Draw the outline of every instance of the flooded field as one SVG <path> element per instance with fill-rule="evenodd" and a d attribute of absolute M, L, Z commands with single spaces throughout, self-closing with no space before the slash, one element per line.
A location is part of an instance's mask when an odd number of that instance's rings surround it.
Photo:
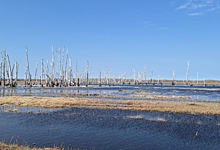
<path fill-rule="evenodd" d="M 12 113 L 0 113 L 0 125 L 1 129 L 0 134 L 0 138 L 9 143 L 17 142 L 22 143 L 26 143 L 32 146 L 43 147 L 52 147 L 55 145 L 62 145 L 67 148 L 98 149 L 180 149 L 218 149 L 220 145 L 220 116 L 211 115 L 194 115 L 166 113 L 128 111 L 112 110 L 107 110 L 83 108 L 70 108 L 66 109 L 49 111 L 43 111 L 39 114 L 35 113 L 30 114 L 24 111 L 24 112 L 18 114 Z"/>
<path fill-rule="evenodd" d="M 91 99 L 114 100 L 146 100 L 169 101 L 182 102 L 203 103 L 207 103 L 220 104 L 220 86 L 163 86 L 141 85 L 126 85 L 110 86 L 106 86 L 98 87 L 98 85 L 91 85 L 88 87 L 69 87 L 67 88 L 63 87 L 59 88 L 59 87 L 54 88 L 44 87 L 29 87 L 19 86 L 14 88 L 10 88 L 0 87 L 0 97 L 7 96 L 25 96 L 48 97 L 76 97 L 80 98 L 85 97 Z"/>
<path fill-rule="evenodd" d="M 220 115 L 183 114 L 167 112 L 148 112 L 114 109 L 106 109 L 79 107 L 69 108 L 52 108 L 48 109 L 39 107 L 30 107 L 7 105 L 0 105 L 0 139 L 6 143 L 15 143 L 26 144 L 35 147 L 54 147 L 54 145 L 65 147 L 67 149 L 73 148 L 88 149 L 175 149 L 218 149 L 220 145 Z M 87 98 L 93 100 L 99 99 L 108 101 L 129 100 L 163 101 L 170 102 L 183 102 L 197 104 L 209 103 L 219 105 L 220 95 L 220 88 L 211 86 L 210 87 L 170 86 L 147 86 L 142 85 L 106 86 L 99 87 L 94 85 L 89 87 L 59 88 L 32 87 L 30 88 L 19 86 L 15 88 L 7 88 L 1 87 L 0 92 L 1 96 L 58 97 L 72 97 Z M 15 109 L 19 111 L 10 111 Z"/>

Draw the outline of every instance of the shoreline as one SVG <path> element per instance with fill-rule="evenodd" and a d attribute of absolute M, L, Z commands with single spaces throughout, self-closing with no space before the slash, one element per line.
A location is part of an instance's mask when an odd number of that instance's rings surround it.
<path fill-rule="evenodd" d="M 119 100 L 115 101 L 101 100 L 91 100 L 84 98 L 73 98 L 67 97 L 69 98 L 61 97 L 29 97 L 13 96 L 9 96 L 7 97 L 0 97 L 0 105 L 6 107 L 10 105 L 27 107 L 31 107 L 54 108 L 72 108 L 81 107 L 99 109 L 110 109 L 129 110 L 133 111 L 152 112 L 176 113 L 189 114 L 199 114 L 216 115 L 220 115 L 220 105 L 216 104 L 198 104 L 182 102 L 157 102 L 153 100 L 149 101 L 139 100 Z M 15 111 L 13 112 L 17 112 L 19 111 Z"/>

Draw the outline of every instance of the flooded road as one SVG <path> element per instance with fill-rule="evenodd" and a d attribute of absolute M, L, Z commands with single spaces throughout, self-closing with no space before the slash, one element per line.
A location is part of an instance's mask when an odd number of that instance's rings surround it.
<path fill-rule="evenodd" d="M 42 109 L 41 113 L 28 113 L 24 111 L 18 114 L 14 113 L 0 113 L 0 139 L 2 139 L 8 143 L 12 143 L 16 141 L 26 143 L 31 146 L 44 147 L 52 147 L 56 145 L 60 146 L 86 149 L 176 149 L 218 149 L 220 145 L 220 116 L 214 115 L 193 115 L 168 113 L 146 112 L 115 110 L 106 110 L 86 108 L 69 108 L 67 109 L 56 109 L 48 111 Z"/>

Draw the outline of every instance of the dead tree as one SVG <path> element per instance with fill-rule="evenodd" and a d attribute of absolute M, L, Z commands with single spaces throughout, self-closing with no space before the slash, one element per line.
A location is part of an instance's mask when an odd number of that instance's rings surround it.
<path fill-rule="evenodd" d="M 172 85 L 174 86 L 176 84 L 175 81 L 175 71 L 173 69 L 172 78 Z"/>
<path fill-rule="evenodd" d="M 101 71 L 99 69 L 99 87 L 103 86 L 102 85 L 101 80 Z"/>
<path fill-rule="evenodd" d="M 60 67 L 59 69 L 60 61 L 60 47 L 57 51 L 56 49 L 56 53 L 58 58 L 57 59 L 56 68 L 56 72 L 55 76 L 56 84 L 55 82 L 56 86 L 59 86 L 59 81 L 60 81 L 59 77 L 60 79 L 59 75 Z"/>
<path fill-rule="evenodd" d="M 0 66 L 0 85 L 2 85 L 2 75 L 3 67 L 2 69 L 3 65 L 2 66 L 3 62 L 2 52 L 0 52 L 1 61 Z"/>
<path fill-rule="evenodd" d="M 72 76 L 72 60 L 73 59 L 69 58 L 69 86 L 71 86 Z"/>
<path fill-rule="evenodd" d="M 33 84 L 37 85 L 37 74 L 38 66 L 38 62 L 36 62 L 35 77 L 35 83 Z"/>
<path fill-rule="evenodd" d="M 46 76 L 45 80 L 47 88 L 49 85 L 50 87 L 49 82 L 50 81 L 48 77 L 49 77 L 49 72 L 48 61 L 47 59 L 46 70 Z"/>
<path fill-rule="evenodd" d="M 52 45 L 52 56 L 51 69 L 52 67 L 51 74 L 51 80 L 54 81 L 54 65 L 55 67 L 54 58 L 54 50 Z"/>
<path fill-rule="evenodd" d="M 8 62 L 8 73 L 9 81 L 8 79 L 9 82 L 8 83 L 10 87 L 13 87 L 13 82 L 12 77 L 13 79 L 13 74 L 11 68 L 9 56 L 10 55 L 6 54 Z"/>
<path fill-rule="evenodd" d="M 143 75 L 145 83 L 147 83 L 146 80 L 146 76 L 147 78 L 146 73 L 146 66 L 144 67 L 142 73 L 143 71 Z"/>
<path fill-rule="evenodd" d="M 79 81 L 78 78 L 78 71 L 77 64 L 77 60 L 76 58 L 76 62 L 75 75 L 75 80 L 78 80 L 76 81 L 77 83 L 76 82 L 77 86 L 79 84 L 78 81 Z"/>
<path fill-rule="evenodd" d="M 18 73 L 19 65 L 16 61 L 15 70 L 16 68 L 15 75 L 15 81 L 14 85 L 17 86 Z"/>
<path fill-rule="evenodd" d="M 134 84 L 136 84 L 136 73 L 134 68 L 133 70 L 133 74 L 134 80 Z"/>
<path fill-rule="evenodd" d="M 64 55 L 65 47 L 64 47 L 62 52 L 62 56 L 61 69 L 61 77 L 60 75 L 61 81 L 61 85 L 63 85 L 64 79 Z"/>
<path fill-rule="evenodd" d="M 6 77 L 6 51 L 5 49 L 3 56 L 4 57 L 3 60 L 3 78 L 4 86 L 7 84 L 5 83 Z"/>
<path fill-rule="evenodd" d="M 40 82 L 42 83 L 40 83 L 43 88 L 43 80 L 45 80 L 45 79 L 44 75 L 45 77 L 44 69 L 44 63 L 42 58 L 41 65 L 41 81 Z"/>
<path fill-rule="evenodd" d="M 87 65 L 86 74 L 86 87 L 87 87 L 89 83 L 88 78 L 89 80 L 89 61 L 87 61 Z"/>
<path fill-rule="evenodd" d="M 26 72 L 28 79 L 29 80 L 27 84 L 31 86 L 32 86 L 31 80 L 31 76 L 29 66 L 28 52 L 28 47 L 26 47 L 26 61 L 27 65 L 26 68 Z"/>
<path fill-rule="evenodd" d="M 66 60 L 65 64 L 64 77 L 64 86 L 68 86 L 67 73 L 68 59 L 68 50 L 67 48 L 66 55 Z"/>
<path fill-rule="evenodd" d="M 189 85 L 189 79 L 188 81 L 189 71 L 190 65 L 190 61 L 187 61 L 187 65 L 186 78 L 186 84 Z"/>
<path fill-rule="evenodd" d="M 153 70 L 151 70 L 150 75 L 150 83 L 154 85 L 153 76 Z"/>

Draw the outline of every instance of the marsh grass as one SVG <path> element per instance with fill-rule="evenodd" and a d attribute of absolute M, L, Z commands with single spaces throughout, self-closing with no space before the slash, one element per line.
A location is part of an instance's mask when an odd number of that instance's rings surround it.
<path fill-rule="evenodd" d="M 158 118 L 157 121 L 158 122 L 165 122 L 166 120 L 162 118 Z"/>
<path fill-rule="evenodd" d="M 142 116 L 138 115 L 134 116 L 128 116 L 129 119 L 142 120 L 144 118 Z"/>
<path fill-rule="evenodd" d="M 71 98 L 57 97 L 53 98 L 49 97 L 16 97 L 12 96 L 14 97 L 0 97 L 0 105 L 5 105 L 26 106 L 46 108 L 60 108 L 81 107 L 99 108 L 104 109 L 119 109 L 124 110 L 145 111 L 167 112 L 181 113 L 198 114 L 220 114 L 220 105 L 216 104 L 192 104 L 188 102 L 161 102 L 141 100 L 119 100 L 115 101 L 95 100 L 90 100 L 83 98 Z"/>
<path fill-rule="evenodd" d="M 62 148 L 32 148 L 28 146 L 25 146 L 17 144 L 6 144 L 2 142 L 0 142 L 0 150 L 62 150 Z"/>
<path fill-rule="evenodd" d="M 8 112 L 20 113 L 21 112 L 17 109 L 12 109 L 14 110 L 10 109 L 9 108 Z"/>

